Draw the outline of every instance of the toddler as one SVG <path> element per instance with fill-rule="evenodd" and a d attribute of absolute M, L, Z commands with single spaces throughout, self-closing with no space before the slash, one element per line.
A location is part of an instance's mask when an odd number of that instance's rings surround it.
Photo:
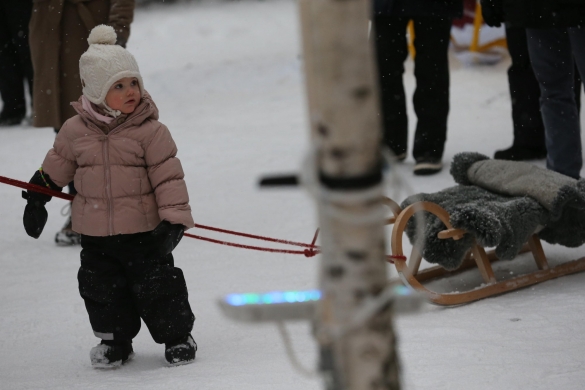
<path fill-rule="evenodd" d="M 195 319 L 189 304 L 186 284 L 182 271 L 174 266 L 172 251 L 183 236 L 184 230 L 194 226 L 181 163 L 176 157 L 177 149 L 168 129 L 158 121 L 158 109 L 146 91 L 135 58 L 121 46 L 115 45 L 116 33 L 112 27 L 101 25 L 93 29 L 88 37 L 89 48 L 80 58 L 80 75 L 84 91 L 78 102 L 71 103 L 78 114 L 65 122 L 45 160 L 30 182 L 59 191 L 73 179 L 77 193 L 72 204 L 72 229 L 81 234 L 81 266 L 78 273 L 79 290 L 84 301 L 94 333 L 102 341 L 89 352 L 93 367 L 104 368 L 120 366 L 133 356 L 132 340 L 139 331 L 142 318 L 155 342 L 166 345 L 165 357 L 170 366 L 194 362 L 197 346 L 190 333 Z M 22 194 L 27 200 L 23 221 L 27 234 L 39 238 L 47 219 L 47 212 L 44 206 L 51 196 L 29 191 Z"/>

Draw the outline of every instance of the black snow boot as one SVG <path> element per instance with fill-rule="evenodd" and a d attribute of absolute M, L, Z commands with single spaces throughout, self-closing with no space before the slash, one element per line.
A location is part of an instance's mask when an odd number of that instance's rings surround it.
<path fill-rule="evenodd" d="M 90 356 L 91 363 L 94 368 L 115 368 L 120 366 L 134 356 L 134 354 L 131 341 L 116 341 L 102 340 L 97 346 L 91 349 Z"/>
<path fill-rule="evenodd" d="M 165 344 L 165 357 L 170 366 L 175 366 L 189 364 L 194 362 L 197 349 L 197 345 L 194 340 L 190 334 L 179 339 L 170 342 Z"/>
<path fill-rule="evenodd" d="M 543 159 L 547 157 L 547 153 L 546 149 L 535 149 L 520 147 L 522 146 L 513 145 L 506 149 L 496 151 L 494 155 L 494 159 L 502 160 L 521 161 L 538 160 Z"/>

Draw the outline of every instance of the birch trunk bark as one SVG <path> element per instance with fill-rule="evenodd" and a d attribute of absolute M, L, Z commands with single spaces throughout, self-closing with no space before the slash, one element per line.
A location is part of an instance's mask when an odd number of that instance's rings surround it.
<path fill-rule="evenodd" d="M 362 323 L 352 327 L 356 312 L 366 299 L 378 296 L 385 287 L 387 281 L 384 232 L 384 218 L 380 144 L 381 132 L 372 43 L 368 41 L 368 23 L 371 4 L 366 0 L 300 0 L 299 3 L 311 138 L 315 153 L 315 168 L 318 178 L 318 211 L 321 241 L 320 287 L 323 293 L 315 324 L 315 335 L 320 347 L 321 360 L 320 365 L 328 390 L 366 390 L 399 389 L 399 374 L 392 319 L 392 309 L 390 304 Z"/>

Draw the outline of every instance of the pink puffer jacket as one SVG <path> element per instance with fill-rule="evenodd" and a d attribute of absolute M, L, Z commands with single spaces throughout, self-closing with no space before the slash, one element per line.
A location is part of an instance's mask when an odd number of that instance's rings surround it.
<path fill-rule="evenodd" d="M 109 125 L 99 121 L 83 109 L 80 102 L 71 103 L 79 115 L 67 120 L 56 137 L 53 148 L 49 151 L 42 165 L 43 169 L 58 186 L 65 187 L 72 179 L 78 194 L 72 203 L 72 229 L 79 233 L 92 236 L 106 236 L 120 234 L 129 234 L 153 230 L 163 219 L 190 228 L 194 226 L 181 163 L 176 156 L 177 148 L 166 126 L 158 122 L 158 110 L 147 93 L 135 111 L 127 116 L 123 115 Z"/>

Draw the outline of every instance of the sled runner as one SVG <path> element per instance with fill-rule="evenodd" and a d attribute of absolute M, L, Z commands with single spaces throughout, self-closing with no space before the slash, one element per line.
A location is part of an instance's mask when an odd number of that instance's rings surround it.
<path fill-rule="evenodd" d="M 579 181 L 524 163 L 490 160 L 481 155 L 466 153 L 455 157 L 451 170 L 456 181 L 462 185 L 433 194 L 420 194 L 409 198 L 400 206 L 390 199 L 385 201 L 395 216 L 387 221 L 394 224 L 391 237 L 392 260 L 403 283 L 425 294 L 432 303 L 448 306 L 462 304 L 512 291 L 559 277 L 585 271 L 585 256 L 550 268 L 541 244 L 541 238 L 551 243 L 576 247 L 585 242 L 585 181 Z M 484 283 L 465 292 L 440 293 L 427 288 L 428 282 L 455 275 L 476 267 Z M 525 252 L 531 252 L 535 262 L 534 271 L 523 275 L 511 277 L 496 276 L 491 264 L 501 259 L 510 260 Z M 405 255 L 403 248 L 403 239 L 406 234 L 413 245 L 411 252 Z M 424 270 L 419 270 L 423 257 L 431 262 L 441 264 Z M 494 210 L 507 214 L 507 219 L 494 214 Z M 424 225 L 424 233 L 419 227 L 418 234 L 415 228 L 417 223 Z M 454 261 L 449 258 L 450 254 L 461 259 Z M 529 179 L 523 184 L 517 185 L 522 178 Z M 494 231 L 497 227 L 505 231 L 500 234 Z M 487 253 L 485 247 L 496 247 Z M 536 177 L 541 178 L 531 187 Z M 469 226 L 468 230 L 461 225 Z"/>

